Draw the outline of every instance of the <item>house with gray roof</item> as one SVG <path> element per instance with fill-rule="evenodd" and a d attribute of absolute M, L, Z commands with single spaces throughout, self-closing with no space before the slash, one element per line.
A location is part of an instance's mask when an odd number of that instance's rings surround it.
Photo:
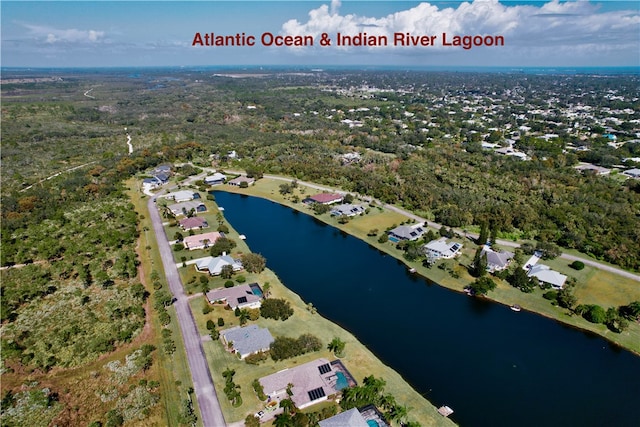
<path fill-rule="evenodd" d="M 330 214 L 333 216 L 346 216 L 350 217 L 355 216 L 361 214 L 365 212 L 365 208 L 361 205 L 343 204 L 335 207 L 330 210 Z"/>
<path fill-rule="evenodd" d="M 382 427 L 389 427 L 383 416 L 377 408 L 373 405 L 369 405 L 359 408 L 354 408 L 318 422 L 319 427 L 369 427 L 373 426 Z"/>
<path fill-rule="evenodd" d="M 324 420 L 318 422 L 319 427 L 370 427 L 368 423 L 360 413 L 356 407 Z"/>
<path fill-rule="evenodd" d="M 252 286 L 247 284 L 243 284 L 229 288 L 217 288 L 206 293 L 206 297 L 210 303 L 220 302 L 224 302 L 229 305 L 230 308 L 234 310 L 237 308 L 259 308 L 261 304 L 262 296 L 261 292 L 256 284 Z M 255 286 L 259 289 L 254 291 Z"/>
<path fill-rule="evenodd" d="M 419 239 L 426 231 L 423 223 L 419 223 L 411 226 L 403 225 L 397 227 L 389 231 L 388 234 L 390 239 L 403 240 L 409 240 L 411 241 Z"/>
<path fill-rule="evenodd" d="M 636 179 L 640 178 L 640 169 L 636 168 L 632 168 L 634 169 L 630 169 L 623 172 L 623 175 L 633 178 L 637 178 Z"/>
<path fill-rule="evenodd" d="M 189 214 L 193 210 L 194 213 L 198 213 L 207 211 L 206 205 L 202 202 L 192 201 L 182 202 L 166 206 L 174 216 L 185 215 Z"/>
<path fill-rule="evenodd" d="M 553 288 L 558 290 L 563 288 L 565 281 L 566 283 L 567 276 L 557 272 L 553 270 L 548 266 L 541 264 L 537 264 L 530 268 L 529 272 L 527 273 L 528 277 L 535 277 L 541 282 L 552 286 Z"/>
<path fill-rule="evenodd" d="M 222 184 L 226 181 L 226 176 L 221 173 L 217 172 L 212 175 L 208 176 L 204 178 L 204 183 L 208 185 L 217 185 Z"/>
<path fill-rule="evenodd" d="M 252 354 L 269 350 L 270 346 L 275 340 L 267 328 L 261 328 L 256 325 L 251 325 L 244 327 L 237 326 L 226 330 L 220 331 L 220 337 L 226 348 L 231 344 L 233 351 L 243 359 Z"/>
<path fill-rule="evenodd" d="M 335 361 L 330 363 L 327 359 L 320 358 L 313 361 L 277 372 L 259 379 L 259 383 L 263 386 L 264 392 L 271 400 L 279 401 L 290 397 L 297 408 L 302 409 L 317 403 L 327 400 L 329 396 L 336 394 L 343 388 L 347 387 L 346 376 L 351 376 L 349 372 L 343 373 Z M 288 396 L 287 389 L 290 383 L 294 386 L 291 388 L 292 396 Z"/>
<path fill-rule="evenodd" d="M 514 256 L 514 254 L 510 252 L 506 251 L 495 251 L 490 247 L 485 245 L 481 252 L 481 256 L 486 256 L 487 262 L 487 271 L 492 272 L 501 271 L 507 268 Z"/>
<path fill-rule="evenodd" d="M 234 271 L 239 271 L 243 269 L 242 263 L 238 260 L 234 259 L 229 255 L 223 254 L 222 256 L 214 257 L 207 257 L 199 259 L 195 263 L 196 270 L 202 272 L 208 272 L 210 276 L 217 275 L 221 274 L 222 268 L 226 265 L 231 265 Z"/>

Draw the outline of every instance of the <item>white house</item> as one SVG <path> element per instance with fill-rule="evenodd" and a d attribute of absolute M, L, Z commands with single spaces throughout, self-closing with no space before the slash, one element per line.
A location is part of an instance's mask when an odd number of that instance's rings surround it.
<path fill-rule="evenodd" d="M 547 266 L 542 264 L 537 264 L 531 267 L 527 275 L 530 277 L 535 277 L 541 282 L 550 285 L 555 289 L 562 289 L 567 278 L 567 276 L 559 273 L 551 269 Z"/>
<path fill-rule="evenodd" d="M 211 275 L 221 275 L 222 269 L 225 265 L 231 265 L 234 271 L 239 271 L 243 269 L 243 267 L 240 261 L 234 259 L 230 256 L 226 255 L 223 255 L 218 257 L 206 257 L 198 260 L 195 264 L 197 270 L 201 272 L 207 271 Z"/>
<path fill-rule="evenodd" d="M 224 174 L 216 172 L 212 175 L 208 176 L 204 178 L 204 183 L 208 185 L 217 185 L 225 183 L 226 177 Z"/>
<path fill-rule="evenodd" d="M 453 242 L 448 243 L 445 237 L 438 238 L 440 239 L 430 241 L 430 242 L 423 246 L 423 248 L 427 256 L 432 259 L 449 259 L 455 257 L 460 251 L 463 245 L 461 243 Z"/>
<path fill-rule="evenodd" d="M 166 194 L 164 197 L 168 199 L 173 200 L 177 203 L 182 202 L 189 201 L 195 199 L 199 199 L 200 197 L 199 193 L 189 190 L 183 190 L 179 191 Z"/>
<path fill-rule="evenodd" d="M 403 225 L 399 226 L 393 229 L 388 232 L 390 240 L 394 239 L 397 240 L 409 240 L 411 241 L 419 239 L 426 231 L 423 223 L 419 223 L 411 226 Z"/>

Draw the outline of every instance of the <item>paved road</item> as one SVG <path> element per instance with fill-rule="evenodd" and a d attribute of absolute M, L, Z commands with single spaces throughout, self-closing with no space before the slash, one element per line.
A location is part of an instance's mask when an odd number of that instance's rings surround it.
<path fill-rule="evenodd" d="M 200 410 L 202 423 L 206 427 L 222 427 L 226 425 L 214 386 L 195 321 L 188 303 L 188 298 L 184 291 L 166 234 L 163 227 L 160 215 L 155 203 L 157 195 L 149 199 L 148 208 L 162 260 L 167 281 L 175 300 L 174 304 L 183 339 L 192 378 L 193 385 L 196 397 Z"/>
<path fill-rule="evenodd" d="M 560 258 L 572 261 L 581 261 L 586 264 L 633 280 L 640 281 L 640 275 L 608 265 L 596 261 L 589 258 L 572 255 L 565 253 L 561 253 Z M 401 208 L 387 204 L 382 205 L 387 209 L 402 214 L 419 222 L 423 222 L 436 229 L 440 229 L 442 225 L 421 217 Z M 307 182 L 298 181 L 299 184 L 322 191 L 333 192 L 341 194 L 346 194 L 347 192 Z M 498 239 L 495 243 L 501 246 L 516 248 L 520 246 L 520 243 L 507 240 Z M 264 177 L 266 178 L 288 182 L 294 181 L 293 179 L 274 175 L 269 175 L 265 174 Z M 224 170 L 229 173 L 239 174 L 245 172 L 233 170 Z M 471 233 L 466 233 L 467 236 L 475 239 L 479 235 Z M 372 200 L 369 196 L 356 195 L 370 201 Z M 461 230 L 453 230 L 460 234 L 466 234 Z"/>

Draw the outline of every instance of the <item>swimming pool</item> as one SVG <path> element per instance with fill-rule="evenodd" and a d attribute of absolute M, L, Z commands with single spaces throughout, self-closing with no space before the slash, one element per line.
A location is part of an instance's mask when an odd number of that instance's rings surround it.
<path fill-rule="evenodd" d="M 339 371 L 335 373 L 337 378 L 336 382 L 336 386 L 335 386 L 337 390 L 341 390 L 348 387 L 348 381 L 346 377 L 342 372 Z"/>
<path fill-rule="evenodd" d="M 254 295 L 261 297 L 263 296 L 262 290 L 261 289 L 257 283 L 254 283 L 250 285 L 251 290 Z"/>

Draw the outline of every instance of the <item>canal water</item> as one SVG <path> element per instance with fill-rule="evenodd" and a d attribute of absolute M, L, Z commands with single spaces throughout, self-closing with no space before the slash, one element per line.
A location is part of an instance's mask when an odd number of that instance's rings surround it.
<path fill-rule="evenodd" d="M 612 345 L 600 337 L 570 328 L 551 320 L 524 311 L 517 313 L 504 306 L 466 296 L 443 288 L 410 274 L 401 263 L 358 240 L 309 216 L 266 200 L 222 192 L 215 192 L 217 203 L 225 209 L 225 217 L 239 233 L 245 234 L 251 250 L 265 256 L 268 267 L 276 272 L 286 286 L 314 305 L 320 313 L 351 332 L 383 361 L 394 368 L 419 392 L 437 406 L 446 404 L 454 409 L 453 420 L 464 426 L 640 426 L 640 357 Z"/>

